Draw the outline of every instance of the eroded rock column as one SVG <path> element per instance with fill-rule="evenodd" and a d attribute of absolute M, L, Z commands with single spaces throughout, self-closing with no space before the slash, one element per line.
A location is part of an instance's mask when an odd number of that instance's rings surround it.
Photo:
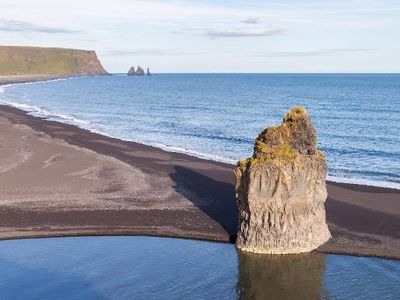
<path fill-rule="evenodd" d="M 312 251 L 327 241 L 331 236 L 327 226 L 324 205 L 327 195 L 325 179 L 326 175 L 326 161 L 324 153 L 316 148 L 316 134 L 306 109 L 302 107 L 295 107 L 284 116 L 283 122 L 280 126 L 268 128 L 259 134 L 255 142 L 254 153 L 252 157 L 238 162 L 235 172 L 236 176 L 236 193 L 239 211 L 239 227 L 236 245 L 239 249 L 256 253 L 277 254 L 302 253 Z"/>

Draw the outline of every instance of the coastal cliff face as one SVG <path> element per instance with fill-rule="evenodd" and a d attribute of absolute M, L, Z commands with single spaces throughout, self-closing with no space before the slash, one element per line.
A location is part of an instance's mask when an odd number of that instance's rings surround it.
<path fill-rule="evenodd" d="M 309 252 L 326 242 L 331 236 L 326 223 L 325 209 L 324 205 L 327 195 L 325 180 L 326 176 L 326 161 L 324 153 L 318 150 L 316 146 L 316 133 L 306 110 L 302 107 L 295 107 L 284 116 L 283 122 L 280 126 L 268 128 L 259 134 L 255 142 L 254 153 L 252 157 L 238 162 L 235 172 L 236 178 L 236 193 L 239 210 L 239 227 L 236 245 L 239 249 L 256 253 L 275 254 L 283 254 Z"/>
<path fill-rule="evenodd" d="M 78 75 L 104 75 L 108 74 L 99 61 L 95 52 L 75 49 L 53 48 L 27 47 L 9 46 L 0 46 L 0 75 Z"/>

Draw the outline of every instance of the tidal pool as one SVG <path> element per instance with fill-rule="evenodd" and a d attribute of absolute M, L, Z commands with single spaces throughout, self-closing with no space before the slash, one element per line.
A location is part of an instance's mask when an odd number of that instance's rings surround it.
<path fill-rule="evenodd" d="M 395 299 L 400 297 L 400 261 L 372 258 L 317 254 L 278 256 L 262 256 L 237 252 L 234 245 L 190 240 L 149 237 L 73 237 L 0 241 L 0 299 L 156 299 Z"/>

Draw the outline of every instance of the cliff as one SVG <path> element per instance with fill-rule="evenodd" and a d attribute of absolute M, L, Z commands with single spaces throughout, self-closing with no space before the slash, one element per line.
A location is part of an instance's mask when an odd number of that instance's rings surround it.
<path fill-rule="evenodd" d="M 302 107 L 295 107 L 284 116 L 283 122 L 280 126 L 268 128 L 261 132 L 256 139 L 253 156 L 238 163 L 235 172 L 237 181 L 236 186 L 236 193 L 239 210 L 239 228 L 237 240 L 237 247 L 246 251 L 271 254 L 280 254 L 310 252 L 327 241 L 331 237 L 327 226 L 324 205 L 327 195 L 325 180 L 326 176 L 326 161 L 324 153 L 316 148 L 316 133 L 306 110 Z"/>
<path fill-rule="evenodd" d="M 108 74 L 99 61 L 95 52 L 75 49 L 53 48 L 27 47 L 11 46 L 0 46 L 0 75 L 88 75 L 104 75 Z"/>

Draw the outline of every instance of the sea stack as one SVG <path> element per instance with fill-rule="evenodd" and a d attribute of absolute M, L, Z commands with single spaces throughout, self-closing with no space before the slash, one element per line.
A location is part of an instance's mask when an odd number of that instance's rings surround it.
<path fill-rule="evenodd" d="M 146 73 L 143 68 L 139 65 L 135 70 L 135 68 L 133 65 L 129 70 L 127 74 L 129 76 L 145 76 L 143 75 L 151 76 L 151 74 L 149 69 L 148 67 Z"/>
<path fill-rule="evenodd" d="M 127 74 L 129 76 L 134 76 L 136 72 L 135 68 L 133 65 L 129 70 Z"/>
<path fill-rule="evenodd" d="M 327 196 L 325 179 L 327 170 L 326 160 L 323 152 L 317 149 L 316 142 L 316 133 L 306 109 L 300 106 L 295 106 L 284 117 L 281 126 L 267 128 L 259 134 L 255 142 L 254 153 L 252 157 L 239 161 L 235 170 L 236 180 L 236 194 L 239 211 L 239 226 L 236 244 L 238 249 L 255 253 L 274 254 L 286 254 L 310 252 L 326 242 L 331 236 L 327 226 L 324 203 Z"/>

